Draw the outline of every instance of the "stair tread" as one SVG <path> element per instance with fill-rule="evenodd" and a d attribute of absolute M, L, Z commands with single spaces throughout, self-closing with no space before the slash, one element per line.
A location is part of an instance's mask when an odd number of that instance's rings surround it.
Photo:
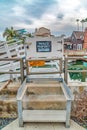
<path fill-rule="evenodd" d="M 60 101 L 64 101 L 65 103 L 66 100 L 64 95 L 28 95 L 30 96 L 25 96 L 23 100 L 25 103 L 25 101 L 28 102 L 28 101 L 31 102 L 47 102 Z M 16 97 L 10 97 L 8 98 L 4 97 L 0 99 L 0 101 L 9 102 L 15 102 L 16 101 Z"/>
<path fill-rule="evenodd" d="M 30 96 L 26 96 L 23 100 L 29 102 L 27 101 L 32 102 L 54 102 L 57 101 L 55 102 L 60 101 L 64 101 L 65 103 L 66 100 L 64 95 L 28 95 Z"/>
<path fill-rule="evenodd" d="M 6 97 L 2 98 L 1 97 L 0 101 L 2 101 L 6 103 L 18 102 L 16 100 L 16 97 L 4 98 Z"/>
<path fill-rule="evenodd" d="M 60 83 L 56 84 L 51 84 L 53 83 L 49 84 L 50 83 L 46 84 L 42 83 L 44 84 L 38 83 L 39 84 L 33 83 L 27 83 L 27 87 L 61 87 Z"/>
<path fill-rule="evenodd" d="M 23 121 L 26 122 L 65 122 L 66 120 L 66 110 L 23 110 Z"/>

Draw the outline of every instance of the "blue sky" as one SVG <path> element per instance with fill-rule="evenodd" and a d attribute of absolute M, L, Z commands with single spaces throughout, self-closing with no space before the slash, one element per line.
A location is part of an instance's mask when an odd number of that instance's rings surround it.
<path fill-rule="evenodd" d="M 11 27 L 12 25 L 15 29 L 24 28 L 30 32 L 33 32 L 35 29 L 43 26 L 49 28 L 51 31 L 52 32 L 57 35 L 64 34 L 71 34 L 73 30 L 76 30 L 76 19 L 79 18 L 80 20 L 86 18 L 87 16 L 87 0 L 0 0 L 0 40 L 1 38 L 1 34 L 4 30 L 7 27 Z M 80 26 L 81 28 L 81 24 L 80 22 Z"/>

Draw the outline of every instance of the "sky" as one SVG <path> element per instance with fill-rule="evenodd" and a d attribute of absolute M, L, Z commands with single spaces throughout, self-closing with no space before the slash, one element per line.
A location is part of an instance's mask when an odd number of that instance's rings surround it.
<path fill-rule="evenodd" d="M 67 35 L 71 35 L 72 31 L 77 30 L 77 26 L 76 19 L 80 19 L 80 21 L 83 19 L 87 18 L 87 0 L 0 0 L 0 39 L 2 39 L 2 34 L 7 26 L 9 29 L 12 26 L 16 29 L 24 28 L 30 32 L 34 32 L 35 28 L 45 27 L 49 29 L 50 29 L 53 34 L 58 35 L 64 34 Z M 79 22 L 80 28 L 81 30 L 81 22 Z"/>

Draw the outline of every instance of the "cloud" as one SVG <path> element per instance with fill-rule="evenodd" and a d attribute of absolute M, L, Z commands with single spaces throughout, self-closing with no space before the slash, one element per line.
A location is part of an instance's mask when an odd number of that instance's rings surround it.
<path fill-rule="evenodd" d="M 57 2 L 54 0 L 46 0 L 48 1 L 44 0 L 35 0 L 32 4 L 31 3 L 29 7 L 28 5 L 24 7 L 26 8 L 26 14 L 35 18 L 41 18 L 44 13 L 47 12 L 48 8 L 50 8 L 52 4 L 53 5 Z"/>
<path fill-rule="evenodd" d="M 14 6 L 12 9 L 14 17 L 15 16 L 20 16 L 20 17 L 24 15 L 25 13 L 25 8 L 22 7 L 18 5 Z"/>
<path fill-rule="evenodd" d="M 50 29 L 54 32 L 66 32 L 66 33 L 71 31 L 71 32 L 76 29 L 76 19 L 79 18 L 80 20 L 87 17 L 87 1 L 85 0 L 72 0 L 74 1 L 68 0 L 22 0 L 24 1 L 18 0 L 0 0 L 0 31 L 4 31 L 5 27 L 9 27 L 12 26 L 16 28 L 25 28 L 31 30 L 35 30 L 33 29 L 38 28 L 42 26 L 46 27 Z M 81 22 L 80 25 L 81 27 Z"/>
<path fill-rule="evenodd" d="M 64 18 L 64 14 L 60 13 L 57 15 L 58 20 L 62 20 Z"/>

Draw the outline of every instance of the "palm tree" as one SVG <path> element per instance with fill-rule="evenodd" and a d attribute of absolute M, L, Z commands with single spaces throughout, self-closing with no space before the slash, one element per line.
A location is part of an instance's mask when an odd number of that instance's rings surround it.
<path fill-rule="evenodd" d="M 85 18 L 85 22 L 87 22 L 87 18 Z"/>
<path fill-rule="evenodd" d="M 82 30 L 83 32 L 85 20 L 83 18 L 80 22 L 82 23 Z"/>
<path fill-rule="evenodd" d="M 6 28 L 3 34 L 3 37 L 7 37 L 6 38 L 7 41 L 13 39 L 17 36 L 17 33 L 13 28 L 12 26 L 9 30 L 9 28 Z"/>
<path fill-rule="evenodd" d="M 87 22 L 87 18 L 85 18 L 85 22 Z"/>
<path fill-rule="evenodd" d="M 79 19 L 76 19 L 77 25 L 77 29 L 79 32 Z"/>

